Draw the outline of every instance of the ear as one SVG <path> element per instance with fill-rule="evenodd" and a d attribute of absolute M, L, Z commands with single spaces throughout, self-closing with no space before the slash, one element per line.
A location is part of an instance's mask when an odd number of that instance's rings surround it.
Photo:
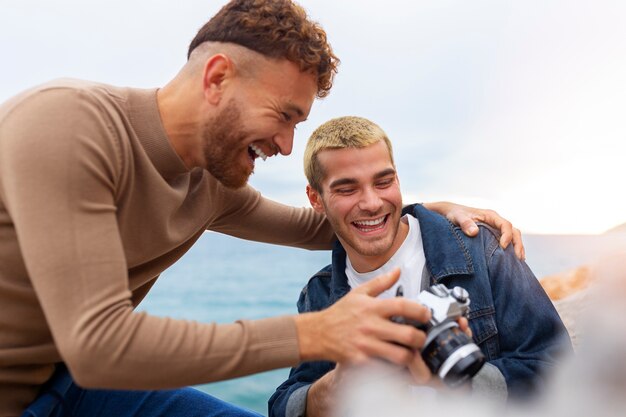
<path fill-rule="evenodd" d="M 228 84 L 228 79 L 233 75 L 233 63 L 225 54 L 217 54 L 209 57 L 205 64 L 203 74 L 203 89 L 205 98 L 210 104 L 218 105 L 224 93 L 225 86 Z"/>
<path fill-rule="evenodd" d="M 319 213 L 325 213 L 324 206 L 322 202 L 322 197 L 320 193 L 315 190 L 308 184 L 306 188 L 306 193 L 310 203 L 313 209 Z"/>

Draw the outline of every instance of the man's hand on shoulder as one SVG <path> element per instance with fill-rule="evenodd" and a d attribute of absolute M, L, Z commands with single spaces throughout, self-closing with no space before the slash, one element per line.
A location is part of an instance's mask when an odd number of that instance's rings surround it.
<path fill-rule="evenodd" d="M 449 220 L 460 227 L 467 236 L 475 236 L 478 232 L 477 221 L 485 223 L 499 230 L 501 234 L 500 245 L 504 250 L 510 243 L 513 243 L 516 255 L 520 260 L 525 260 L 525 250 L 522 241 L 521 233 L 518 228 L 514 228 L 510 222 L 502 217 L 495 211 L 487 209 L 480 209 L 461 205 L 449 202 L 437 202 L 433 203 L 424 203 L 423 206 L 444 216 Z"/>

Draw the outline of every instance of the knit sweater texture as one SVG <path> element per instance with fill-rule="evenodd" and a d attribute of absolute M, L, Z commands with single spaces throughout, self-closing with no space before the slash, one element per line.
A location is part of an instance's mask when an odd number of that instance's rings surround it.
<path fill-rule="evenodd" d="M 296 364 L 299 360 L 295 323 L 290 316 L 225 324 L 203 323 L 160 317 L 134 311 L 162 271 L 178 260 L 207 229 L 246 239 L 311 249 L 329 248 L 333 233 L 324 218 L 309 209 L 288 207 L 265 198 L 249 186 L 235 190 L 224 187 L 203 168 L 187 169 L 172 147 L 161 122 L 155 89 L 131 89 L 66 79 L 42 85 L 14 97 L 0 107 L 0 416 L 18 415 L 35 398 L 41 385 L 52 375 L 56 363 L 65 362 L 79 386 L 112 389 L 163 389 L 209 382 Z M 206 279 L 219 279 L 207 271 Z"/>

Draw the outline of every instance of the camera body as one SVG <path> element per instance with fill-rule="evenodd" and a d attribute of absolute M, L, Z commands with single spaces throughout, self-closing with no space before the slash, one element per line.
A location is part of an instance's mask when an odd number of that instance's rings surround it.
<path fill-rule="evenodd" d="M 456 287 L 449 289 L 443 284 L 436 284 L 421 292 L 416 300 L 430 309 L 432 314 L 431 319 L 426 323 L 417 322 L 403 317 L 394 316 L 390 319 L 396 323 L 411 325 L 425 332 L 427 337 L 421 352 L 422 357 L 432 373 L 437 375 L 447 386 L 456 387 L 475 375 L 485 363 L 485 357 L 477 346 L 459 327 L 457 321 L 460 317 L 467 317 L 469 312 L 470 300 L 468 292 L 462 287 Z M 402 296 L 402 290 L 400 286 L 397 296 Z"/>

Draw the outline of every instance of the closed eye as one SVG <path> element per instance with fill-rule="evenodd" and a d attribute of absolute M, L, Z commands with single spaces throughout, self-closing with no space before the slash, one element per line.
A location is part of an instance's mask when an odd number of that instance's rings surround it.
<path fill-rule="evenodd" d="M 356 190 L 353 188 L 341 188 L 339 189 L 335 189 L 334 192 L 336 194 L 343 195 L 347 195 L 351 194 Z"/>
<path fill-rule="evenodd" d="M 380 188 L 386 188 L 390 186 L 395 182 L 394 179 L 395 178 L 390 178 L 388 179 L 387 179 L 379 181 L 376 182 L 376 186 Z"/>

